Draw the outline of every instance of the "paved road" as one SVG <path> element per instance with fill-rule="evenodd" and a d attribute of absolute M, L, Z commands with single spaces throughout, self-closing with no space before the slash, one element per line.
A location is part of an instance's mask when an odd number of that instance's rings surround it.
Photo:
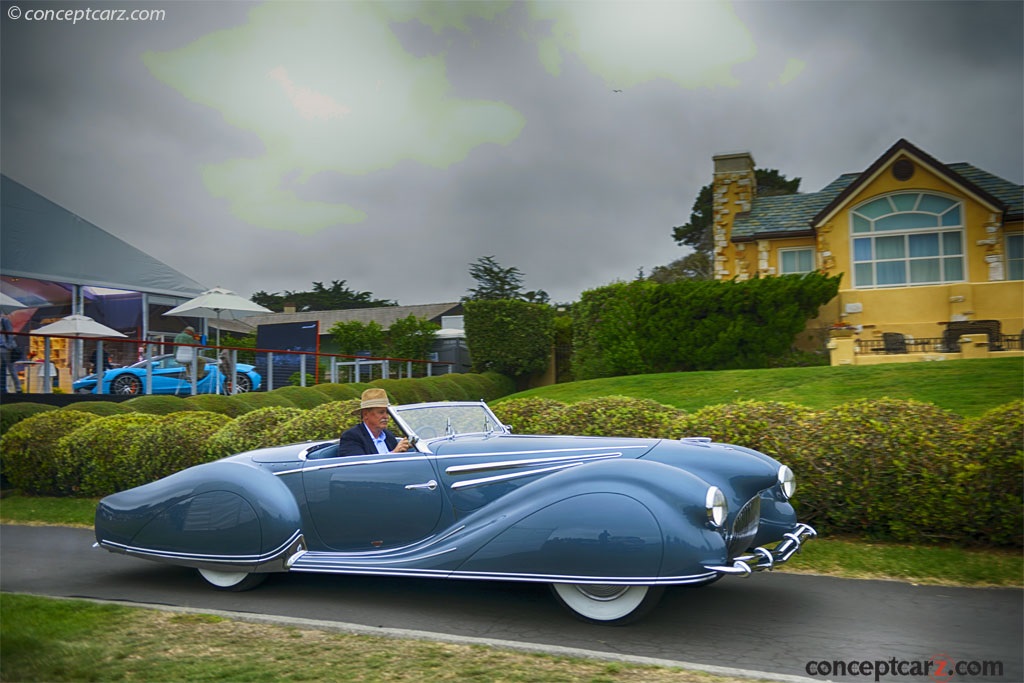
<path fill-rule="evenodd" d="M 670 590 L 656 611 L 640 623 L 621 628 L 593 626 L 573 620 L 558 607 L 543 585 L 310 575 L 275 575 L 255 591 L 237 594 L 213 591 L 191 570 L 115 555 L 91 547 L 93 539 L 89 529 L 0 526 L 0 591 L 169 605 L 200 609 L 265 614 L 528 643 L 808 677 L 808 662 L 851 660 L 905 661 L 906 676 L 882 675 L 882 681 L 932 681 L 932 677 L 911 675 L 910 663 L 936 660 L 1002 662 L 1002 676 L 945 676 L 941 681 L 1024 681 L 1022 592 L 1014 589 L 966 589 L 765 573 L 747 579 L 727 578 L 707 588 Z M 815 680 L 874 681 L 872 675 L 837 675 L 815 670 Z"/>

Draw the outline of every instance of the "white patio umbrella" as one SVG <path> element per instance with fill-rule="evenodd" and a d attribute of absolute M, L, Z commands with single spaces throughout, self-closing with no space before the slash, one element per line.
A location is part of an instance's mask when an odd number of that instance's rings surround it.
<path fill-rule="evenodd" d="M 88 316 L 80 315 L 69 315 L 55 322 L 33 330 L 32 334 L 48 336 L 55 335 L 67 335 L 85 337 L 127 337 L 120 332 L 97 322 Z"/>
<path fill-rule="evenodd" d="M 127 335 L 97 322 L 88 316 L 80 315 L 69 315 L 55 322 L 33 330 L 32 334 L 44 336 L 63 335 L 103 338 L 118 337 L 125 338 Z M 97 341 L 96 358 L 97 392 L 102 394 L 103 388 L 102 378 L 103 374 L 103 344 L 101 339 Z M 50 346 L 48 338 L 44 350 L 44 361 L 48 369 L 50 360 Z M 73 365 L 77 365 L 77 361 L 73 358 Z M 48 393 L 48 382 L 44 391 Z"/>
<path fill-rule="evenodd" d="M 234 320 L 261 313 L 272 313 L 268 309 L 228 290 L 220 287 L 215 287 L 184 303 L 164 313 L 165 316 L 216 318 L 219 324 L 221 319 Z M 216 335 L 216 346 L 220 345 L 220 327 L 218 323 Z"/>

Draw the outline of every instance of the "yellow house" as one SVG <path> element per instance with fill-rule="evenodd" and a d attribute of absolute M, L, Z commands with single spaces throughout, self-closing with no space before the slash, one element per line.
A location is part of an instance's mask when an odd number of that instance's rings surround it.
<path fill-rule="evenodd" d="M 902 138 L 863 172 L 842 175 L 818 193 L 757 197 L 754 161 L 749 153 L 714 156 L 714 270 L 716 279 L 745 279 L 758 276 L 818 271 L 842 276 L 839 294 L 810 325 L 802 340 L 832 338 L 832 364 L 904 361 L 976 355 L 980 352 L 1020 350 L 1024 319 L 1024 188 L 966 163 L 944 164 Z"/>

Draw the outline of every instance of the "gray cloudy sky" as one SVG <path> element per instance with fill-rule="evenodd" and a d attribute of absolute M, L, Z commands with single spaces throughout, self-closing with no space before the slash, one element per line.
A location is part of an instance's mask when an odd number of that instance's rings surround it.
<path fill-rule="evenodd" d="M 310 289 L 313 281 L 345 280 L 351 288 L 405 304 L 457 301 L 473 284 L 467 265 L 485 254 L 524 272 L 526 289 L 546 289 L 555 302 L 575 301 L 582 291 L 634 276 L 685 255 L 671 238 L 671 227 L 687 222 L 697 191 L 711 180 L 713 154 L 750 150 L 758 165 L 803 178 L 802 190 L 815 192 L 842 173 L 862 170 L 902 137 L 944 162 L 966 161 L 1019 184 L 1024 176 L 1024 2 L 370 2 L 3 2 L 0 41 L 1 172 L 208 286 L 222 285 L 241 293 Z M 40 10 L 163 10 L 160 21 L 47 20 Z"/>

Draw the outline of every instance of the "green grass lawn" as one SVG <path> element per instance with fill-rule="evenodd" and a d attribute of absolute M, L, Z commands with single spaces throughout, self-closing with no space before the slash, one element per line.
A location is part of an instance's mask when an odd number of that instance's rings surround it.
<path fill-rule="evenodd" d="M 519 652 L 501 648 L 351 634 L 254 623 L 201 613 L 181 613 L 25 595 L 0 594 L 0 680 L 21 682 L 106 681 L 142 682 L 213 681 L 263 682 L 300 681 L 313 683 L 345 681 L 433 682 L 584 683 L 749 683 L 749 679 L 722 677 L 678 669 Z"/>
<path fill-rule="evenodd" d="M 569 403 L 602 396 L 619 395 L 651 399 L 661 403 L 694 412 L 705 406 L 748 400 L 792 402 L 815 409 L 825 409 L 858 399 L 884 397 L 915 400 L 933 404 L 964 417 L 975 417 L 990 409 L 1024 397 L 1024 358 L 993 359 L 889 364 L 874 366 L 841 366 L 674 373 L 628 376 L 560 384 L 526 391 L 502 399 L 537 396 Z"/>

